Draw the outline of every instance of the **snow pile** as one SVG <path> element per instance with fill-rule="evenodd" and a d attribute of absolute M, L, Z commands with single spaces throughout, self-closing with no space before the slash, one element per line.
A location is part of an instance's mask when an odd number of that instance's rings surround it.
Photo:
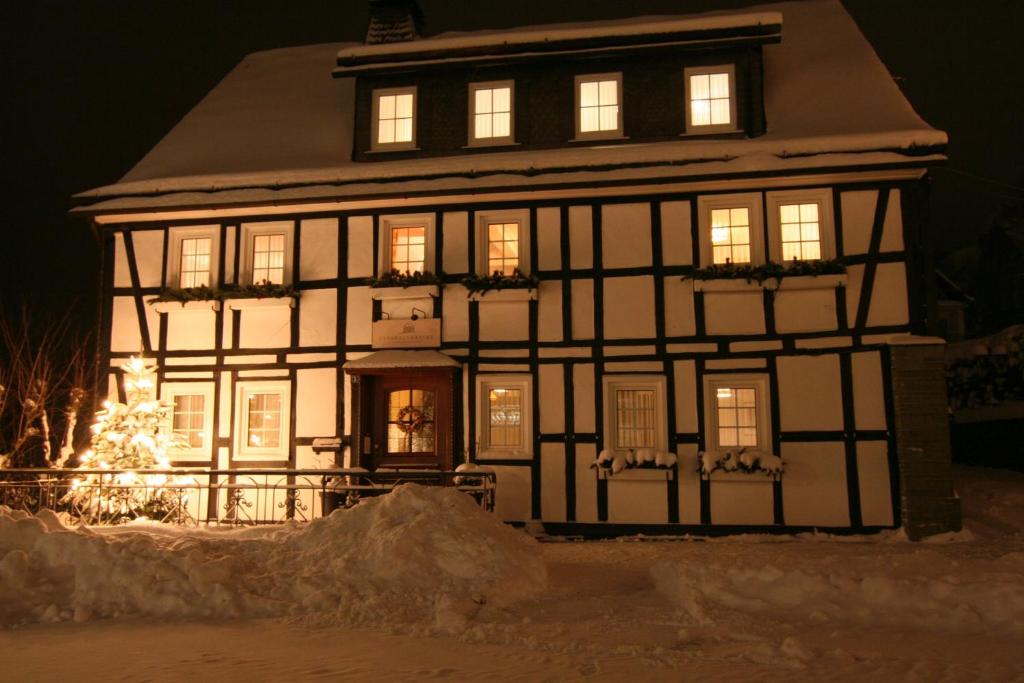
<path fill-rule="evenodd" d="M 781 569 L 771 564 L 748 569 L 705 563 L 660 561 L 652 566 L 651 571 L 658 591 L 680 604 L 695 625 L 711 627 L 737 613 L 773 618 L 791 624 L 865 625 L 875 627 L 884 624 L 904 628 L 969 632 L 1001 632 L 1007 635 L 1024 634 L 1024 553 L 1012 552 L 992 562 L 986 570 L 968 575 L 931 577 L 900 572 L 859 573 L 850 569 L 831 568 Z"/>
<path fill-rule="evenodd" d="M 34 517 L 0 508 L 0 624 L 105 618 L 135 615 L 164 618 L 305 616 L 321 623 L 368 624 L 403 630 L 462 630 L 484 605 L 503 606 L 546 588 L 547 574 L 536 542 L 481 510 L 469 496 L 450 489 L 404 485 L 390 493 L 304 525 L 225 531 L 181 529 L 151 523 L 110 529 L 65 529 L 51 511 Z"/>

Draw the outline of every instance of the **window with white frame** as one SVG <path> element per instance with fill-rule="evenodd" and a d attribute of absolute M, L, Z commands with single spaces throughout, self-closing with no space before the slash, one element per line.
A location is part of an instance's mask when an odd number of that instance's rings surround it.
<path fill-rule="evenodd" d="M 525 274 L 529 272 L 529 210 L 523 210 L 495 211 L 480 212 L 476 214 L 477 226 L 477 242 L 479 250 L 477 272 L 484 275 L 490 275 L 496 272 L 511 276 L 516 269 Z"/>
<path fill-rule="evenodd" d="M 734 451 L 744 449 L 754 452 L 771 452 L 771 433 L 768 384 L 768 376 L 755 374 L 709 374 L 704 377 L 705 409 L 705 423 L 706 450 L 714 452 Z"/>
<path fill-rule="evenodd" d="M 164 383 L 161 387 L 162 400 L 171 407 L 171 431 L 175 438 L 175 444 L 170 454 L 173 459 L 210 459 L 212 450 L 213 384 L 204 382 Z"/>
<path fill-rule="evenodd" d="M 702 196 L 698 198 L 698 206 L 702 265 L 751 264 L 763 263 L 764 257 L 761 196 L 758 192 L 746 194 Z"/>
<path fill-rule="evenodd" d="M 211 287 L 216 285 L 216 269 L 218 258 L 220 227 L 215 225 L 203 226 L 176 227 L 170 229 L 168 251 L 168 278 L 165 286 L 178 288 Z"/>
<path fill-rule="evenodd" d="M 614 451 L 638 450 L 642 447 L 665 451 L 668 443 L 665 394 L 665 377 L 658 375 L 613 375 L 604 377 L 605 425 L 605 448 Z"/>
<path fill-rule="evenodd" d="M 576 102 L 576 139 L 603 138 L 623 137 L 622 115 L 622 73 L 609 73 L 579 76 L 575 80 Z"/>
<path fill-rule="evenodd" d="M 288 382 L 251 381 L 238 383 L 236 397 L 236 459 L 264 460 L 278 460 L 288 458 L 290 435 L 290 386 Z"/>
<path fill-rule="evenodd" d="M 477 376 L 479 456 L 483 458 L 491 457 L 504 458 L 527 458 L 532 456 L 532 379 L 530 375 L 520 374 L 494 375 L 483 374 Z"/>
<path fill-rule="evenodd" d="M 292 279 L 292 259 L 294 224 L 290 221 L 274 221 L 263 223 L 250 223 L 242 225 L 242 247 L 244 258 L 242 265 L 242 282 L 249 284 L 289 284 Z"/>
<path fill-rule="evenodd" d="M 828 187 L 808 190 L 767 192 L 767 204 L 769 215 L 769 227 L 770 251 L 772 259 L 781 262 L 790 262 L 794 260 L 810 260 L 835 258 L 832 194 Z"/>
<path fill-rule="evenodd" d="M 470 114 L 469 129 L 469 146 L 475 146 L 512 143 L 514 139 L 513 94 L 514 96 L 513 81 L 499 81 L 501 82 L 475 83 L 469 85 L 469 110 Z"/>
<path fill-rule="evenodd" d="M 434 254 L 433 248 L 434 236 L 434 218 L 432 214 L 381 217 L 379 221 L 381 252 L 379 265 L 382 273 L 396 270 L 402 273 L 433 272 Z"/>
<path fill-rule="evenodd" d="M 416 145 L 416 87 L 410 87 L 374 90 L 372 97 L 372 114 L 371 149 L 377 151 L 414 149 Z"/>
<path fill-rule="evenodd" d="M 689 68 L 684 70 L 687 96 L 686 103 L 687 122 L 686 126 L 687 132 L 694 133 L 729 131 L 736 130 L 735 69 L 731 64 L 709 67 Z"/>

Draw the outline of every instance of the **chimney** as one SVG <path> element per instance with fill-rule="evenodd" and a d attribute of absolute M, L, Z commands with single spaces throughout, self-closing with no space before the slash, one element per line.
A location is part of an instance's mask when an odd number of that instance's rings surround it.
<path fill-rule="evenodd" d="M 366 44 L 376 44 L 402 42 L 414 40 L 420 37 L 420 31 L 423 21 L 423 14 L 416 0 L 369 0 L 370 20 L 366 36 Z"/>

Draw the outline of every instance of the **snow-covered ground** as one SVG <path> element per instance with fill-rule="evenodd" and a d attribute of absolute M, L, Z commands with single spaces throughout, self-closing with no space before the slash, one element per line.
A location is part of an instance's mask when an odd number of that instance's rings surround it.
<path fill-rule="evenodd" d="M 963 468 L 957 474 L 968 530 L 924 544 L 909 543 L 898 533 L 856 538 L 774 537 L 539 543 L 498 523 L 457 492 L 409 487 L 310 525 L 239 531 L 189 531 L 149 525 L 107 530 L 66 531 L 54 517 L 24 518 L 0 513 L 0 680 L 275 680 L 279 679 L 402 680 L 423 678 L 505 680 L 1024 680 L 1024 474 Z"/>

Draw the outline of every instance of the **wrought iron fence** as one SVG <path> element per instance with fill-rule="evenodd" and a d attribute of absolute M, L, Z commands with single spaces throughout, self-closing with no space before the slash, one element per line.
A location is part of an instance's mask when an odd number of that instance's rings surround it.
<path fill-rule="evenodd" d="M 140 518 L 188 526 L 273 524 L 291 520 L 306 521 L 355 504 L 362 498 L 383 494 L 404 483 L 453 487 L 473 497 L 484 510 L 493 511 L 496 487 L 495 473 L 486 471 L 460 472 L 420 470 L 380 470 L 373 472 L 356 469 L 289 470 L 285 469 L 176 469 L 154 470 L 72 469 L 25 469 L 0 469 L 0 505 L 34 514 L 46 508 L 65 516 L 70 523 L 93 525 L 117 524 Z"/>

